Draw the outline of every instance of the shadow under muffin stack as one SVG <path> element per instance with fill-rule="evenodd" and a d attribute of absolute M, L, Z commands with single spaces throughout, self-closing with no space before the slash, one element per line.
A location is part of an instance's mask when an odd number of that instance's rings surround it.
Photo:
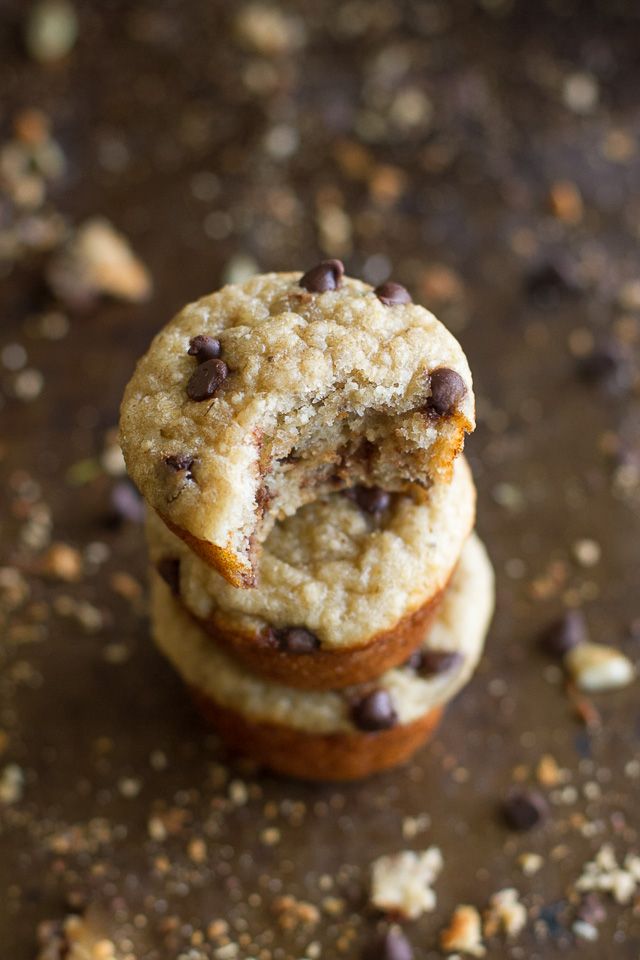
<path fill-rule="evenodd" d="M 493 570 L 475 533 L 475 486 L 461 451 L 465 434 L 475 427 L 471 375 L 460 345 L 426 309 L 412 303 L 406 289 L 390 282 L 376 288 L 344 276 L 341 262 L 329 259 L 305 274 L 267 274 L 224 289 L 185 308 L 155 339 L 128 386 L 122 406 L 121 441 L 129 472 L 147 501 L 147 535 L 152 565 L 152 631 L 157 644 L 182 676 L 198 705 L 228 745 L 280 772 L 313 779 L 352 779 L 402 763 L 423 743 L 439 721 L 444 706 L 469 679 L 479 659 L 493 606 Z"/>

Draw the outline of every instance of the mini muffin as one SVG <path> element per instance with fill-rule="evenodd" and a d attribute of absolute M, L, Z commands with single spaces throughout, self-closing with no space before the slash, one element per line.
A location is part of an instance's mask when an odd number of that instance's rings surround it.
<path fill-rule="evenodd" d="M 147 535 L 152 561 L 187 608 L 216 642 L 267 679 L 304 689 L 334 689 L 364 682 L 403 662 L 421 642 L 437 611 L 465 542 L 473 527 L 475 512 L 475 489 L 467 462 L 462 457 L 456 462 L 451 483 L 438 482 L 431 487 L 427 501 L 416 505 L 411 497 L 358 488 L 317 500 L 275 524 L 264 545 L 260 563 L 260 585 L 254 590 L 235 589 L 174 536 L 151 509 L 148 513 Z"/>
<path fill-rule="evenodd" d="M 376 289 L 344 275 L 340 261 L 326 261 L 307 273 L 265 274 L 225 288 L 186 307 L 156 337 L 128 384 L 121 410 L 121 443 L 129 472 L 142 493 L 168 526 L 234 587 L 254 587 L 260 547 L 276 519 L 291 515 L 302 505 L 343 487 L 364 486 L 421 496 L 435 480 L 448 481 L 465 433 L 475 427 L 471 373 L 460 345 L 429 311 L 411 302 L 405 290 L 390 282 Z"/>
<path fill-rule="evenodd" d="M 467 542 L 437 618 L 420 647 L 404 666 L 388 671 L 373 682 L 339 691 L 310 692 L 272 683 L 251 672 L 213 643 L 173 596 L 166 582 L 154 571 L 152 582 L 152 629 L 157 644 L 184 679 L 203 712 L 229 746 L 279 772 L 312 780 L 345 780 L 359 778 L 406 761 L 436 726 L 444 706 L 469 679 L 480 657 L 494 602 L 493 570 L 483 546 L 474 533 Z"/>

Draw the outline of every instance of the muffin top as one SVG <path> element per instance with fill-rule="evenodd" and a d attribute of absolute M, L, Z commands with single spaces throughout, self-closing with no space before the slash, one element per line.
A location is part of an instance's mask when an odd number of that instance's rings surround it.
<path fill-rule="evenodd" d="M 469 679 L 480 657 L 494 602 L 493 570 L 485 549 L 474 533 L 467 542 L 435 623 L 426 635 L 418 657 L 413 656 L 408 664 L 385 672 L 375 683 L 346 688 L 341 691 L 305 691 L 266 681 L 243 666 L 216 646 L 187 613 L 158 574 L 154 573 L 152 583 L 152 621 L 154 637 L 160 648 L 187 682 L 220 705 L 237 711 L 256 721 L 280 724 L 319 735 L 357 729 L 351 716 L 349 703 L 376 688 L 388 692 L 399 724 L 407 724 L 419 719 L 435 707 L 447 703 Z M 440 668 L 430 669 L 433 658 L 440 658 Z"/>
<path fill-rule="evenodd" d="M 427 486 L 438 476 L 448 479 L 464 433 L 474 428 L 474 400 L 469 366 L 458 342 L 430 312 L 391 289 L 388 296 L 355 279 L 344 277 L 338 261 L 329 261 L 307 274 L 289 273 L 259 275 L 242 284 L 230 285 L 185 307 L 154 339 L 127 387 L 121 410 L 121 442 L 128 470 L 147 501 L 174 525 L 214 547 L 214 566 L 235 585 L 253 585 L 256 543 L 266 538 L 273 516 L 290 514 L 332 483 L 366 482 L 392 488 L 411 481 Z"/>

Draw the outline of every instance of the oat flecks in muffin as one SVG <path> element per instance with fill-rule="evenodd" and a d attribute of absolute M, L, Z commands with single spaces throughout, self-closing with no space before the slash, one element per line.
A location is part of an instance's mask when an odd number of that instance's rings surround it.
<path fill-rule="evenodd" d="M 422 852 L 402 851 L 393 855 L 380 857 L 372 864 L 370 901 L 372 905 L 392 918 L 403 919 L 415 919 L 424 913 L 432 911 L 436 904 L 436 896 L 432 888 L 443 867 L 443 857 L 438 847 L 431 847 Z"/>
<path fill-rule="evenodd" d="M 259 548 L 276 516 L 287 516 L 325 492 L 357 484 L 418 494 L 439 477 L 447 481 L 466 432 L 474 429 L 474 400 L 469 366 L 457 341 L 424 307 L 408 302 L 385 305 L 368 285 L 343 276 L 331 261 L 302 277 L 298 274 L 267 274 L 223 289 L 186 307 L 155 339 L 128 386 L 122 406 L 121 440 L 129 472 L 150 504 L 173 525 L 211 546 L 210 561 L 233 583 L 242 587 L 254 582 Z M 202 359 L 193 339 L 211 338 L 220 344 L 220 358 Z M 189 477 L 168 468 L 167 457 L 194 458 Z"/>

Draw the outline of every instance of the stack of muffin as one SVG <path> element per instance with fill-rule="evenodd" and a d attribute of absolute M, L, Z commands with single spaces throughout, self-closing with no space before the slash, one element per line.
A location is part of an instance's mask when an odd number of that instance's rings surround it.
<path fill-rule="evenodd" d="M 314 779 L 358 778 L 405 761 L 434 729 L 445 705 L 469 679 L 480 657 L 493 606 L 493 574 L 486 552 L 474 533 L 475 491 L 468 465 L 460 454 L 465 434 L 475 428 L 471 372 L 458 342 L 426 309 L 412 303 L 406 289 L 389 281 L 376 288 L 344 276 L 341 262 L 328 259 L 306 273 L 267 274 L 225 288 L 188 306 L 158 334 L 128 385 L 122 407 L 121 442 L 128 469 L 148 503 L 147 535 L 152 563 L 152 625 L 156 643 L 181 674 L 206 717 L 232 747 L 281 772 Z"/>

